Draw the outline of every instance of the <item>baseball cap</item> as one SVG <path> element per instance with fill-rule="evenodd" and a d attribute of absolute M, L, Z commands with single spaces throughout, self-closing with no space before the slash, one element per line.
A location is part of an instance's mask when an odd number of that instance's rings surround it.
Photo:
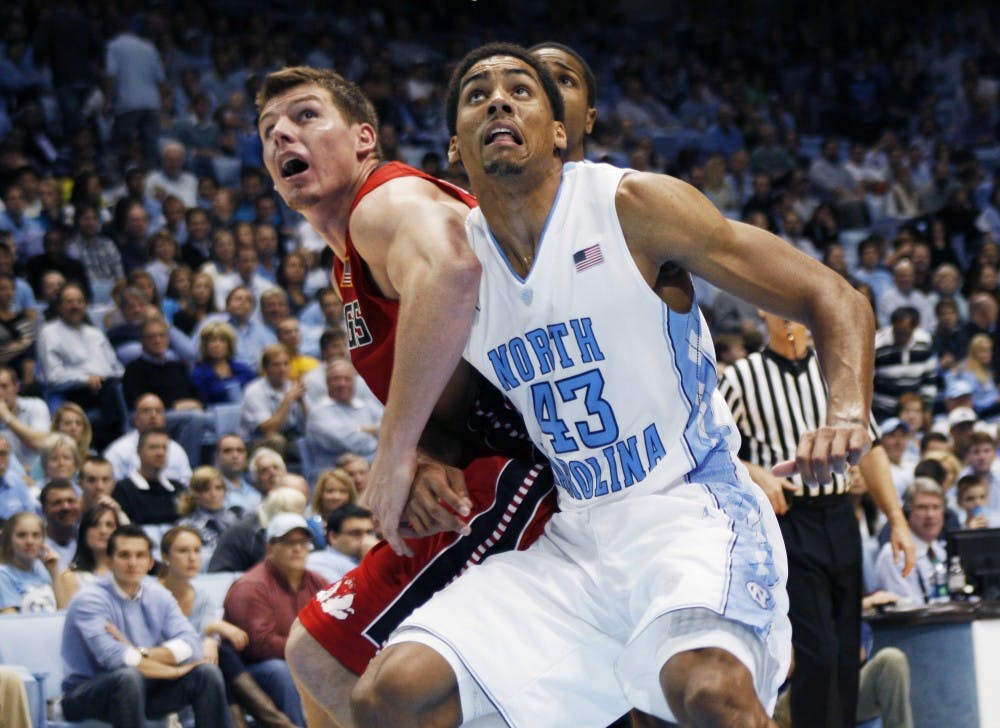
<path fill-rule="evenodd" d="M 880 424 L 880 429 L 883 434 L 888 434 L 893 432 L 898 429 L 902 428 L 904 432 L 909 433 L 910 429 L 907 423 L 899 418 L 895 417 L 889 417 Z"/>
<path fill-rule="evenodd" d="M 949 377 L 945 389 L 945 399 L 954 399 L 973 394 L 973 386 L 967 379 L 955 377 Z"/>
<path fill-rule="evenodd" d="M 301 529 L 311 534 L 308 523 L 301 514 L 284 512 L 276 515 L 270 520 L 266 530 L 266 534 L 268 542 L 273 540 L 282 538 L 290 532 L 297 529 Z"/>
<path fill-rule="evenodd" d="M 968 407 L 959 407 L 949 412 L 947 418 L 949 427 L 955 427 L 962 424 L 975 422 L 978 419 L 974 411 Z"/>

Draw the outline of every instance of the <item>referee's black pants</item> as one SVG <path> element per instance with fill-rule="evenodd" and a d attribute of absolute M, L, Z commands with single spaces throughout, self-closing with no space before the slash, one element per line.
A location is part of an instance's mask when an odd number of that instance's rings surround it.
<path fill-rule="evenodd" d="M 788 556 L 789 572 L 788 581 L 794 662 L 790 688 L 792 724 L 797 728 L 840 728 L 855 725 L 859 670 L 861 591 L 861 547 L 858 523 L 847 494 L 814 499 L 792 498 L 788 513 L 778 518 Z"/>

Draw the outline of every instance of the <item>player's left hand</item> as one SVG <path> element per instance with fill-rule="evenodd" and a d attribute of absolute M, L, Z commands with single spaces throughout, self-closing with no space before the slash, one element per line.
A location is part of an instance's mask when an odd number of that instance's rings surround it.
<path fill-rule="evenodd" d="M 407 456 L 387 455 L 387 448 L 378 450 L 372 466 L 364 492 L 360 500 L 361 504 L 370 510 L 383 537 L 396 554 L 402 556 L 413 557 L 413 552 L 405 542 L 400 531 L 400 522 L 409 496 L 411 484 L 416 470 L 417 458 L 415 450 Z"/>
<path fill-rule="evenodd" d="M 844 474 L 848 466 L 857 465 L 861 458 L 872 446 L 866 423 L 858 421 L 834 420 L 831 424 L 803 433 L 798 444 L 795 461 L 785 461 L 772 468 L 772 473 L 779 477 L 788 477 L 798 472 L 806 485 L 828 484 L 831 480 L 832 473 Z"/>
<path fill-rule="evenodd" d="M 433 460 L 420 458 L 409 499 L 404 512 L 404 520 L 409 524 L 401 529 L 407 537 L 423 537 L 446 531 L 454 531 L 464 535 L 469 535 L 469 526 L 462 519 L 471 513 L 471 505 L 462 471 Z"/>

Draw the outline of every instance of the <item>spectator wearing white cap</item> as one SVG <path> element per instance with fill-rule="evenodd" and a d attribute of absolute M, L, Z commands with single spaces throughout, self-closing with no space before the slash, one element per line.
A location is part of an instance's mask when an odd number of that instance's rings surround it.
<path fill-rule="evenodd" d="M 964 459 L 968 449 L 971 435 L 978 421 L 977 417 L 973 409 L 967 406 L 960 406 L 949 411 L 947 417 L 948 432 L 952 440 L 952 450 L 957 457 Z"/>
<path fill-rule="evenodd" d="M 907 451 L 908 437 L 910 433 L 909 425 L 903 420 L 897 417 L 890 417 L 879 424 L 882 435 L 881 443 L 889 460 L 893 483 L 900 499 L 913 480 L 917 458 Z"/>
<path fill-rule="evenodd" d="M 249 638 L 249 644 L 243 651 L 242 656 L 251 675 L 265 690 L 281 711 L 296 725 L 305 725 L 300 699 L 284 658 L 284 652 L 290 628 L 298 613 L 325 584 L 323 577 L 306 569 L 306 559 L 312 544 L 311 531 L 305 518 L 297 513 L 282 512 L 269 519 L 266 530 L 266 558 L 234 582 L 224 601 L 225 619 L 244 630 Z"/>

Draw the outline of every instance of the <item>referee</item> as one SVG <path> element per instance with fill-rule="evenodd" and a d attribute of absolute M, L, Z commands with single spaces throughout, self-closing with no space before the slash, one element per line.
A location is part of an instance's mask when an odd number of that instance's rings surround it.
<path fill-rule="evenodd" d="M 831 482 L 805 487 L 799 475 L 781 479 L 770 469 L 782 461 L 794 461 L 801 434 L 826 425 L 827 391 L 805 326 L 762 312 L 770 336 L 766 348 L 734 363 L 723 372 L 719 387 L 729 406 L 742 435 L 740 455 L 755 482 L 764 490 L 778 517 L 788 556 L 789 615 L 793 631 L 794 667 L 791 679 L 791 711 L 793 726 L 839 728 L 855 725 L 859 667 L 861 588 L 861 549 L 859 528 L 847 491 L 847 476 L 833 473 Z M 858 463 L 876 503 L 891 523 L 891 541 L 897 557 L 904 552 L 906 574 L 914 564 L 914 545 L 892 482 L 888 459 L 881 445 L 875 445 Z M 871 425 L 872 441 L 877 441 L 877 430 Z"/>

